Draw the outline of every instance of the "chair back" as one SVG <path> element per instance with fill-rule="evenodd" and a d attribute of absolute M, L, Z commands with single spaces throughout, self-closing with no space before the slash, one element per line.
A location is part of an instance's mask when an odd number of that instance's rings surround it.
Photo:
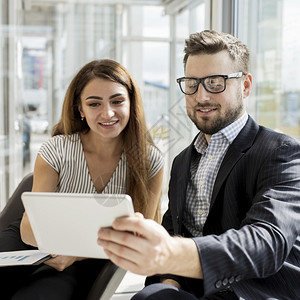
<path fill-rule="evenodd" d="M 21 200 L 21 196 L 23 192 L 27 191 L 31 191 L 33 182 L 33 173 L 29 173 L 21 181 L 12 195 L 9 199 L 6 205 L 2 211 L 0 213 L 0 231 L 4 230 L 10 223 L 17 219 L 22 217 L 24 210 L 23 204 Z"/>

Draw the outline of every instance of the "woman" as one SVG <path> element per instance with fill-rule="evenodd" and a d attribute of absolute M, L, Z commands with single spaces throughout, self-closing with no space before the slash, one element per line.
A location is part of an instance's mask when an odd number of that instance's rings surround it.
<path fill-rule="evenodd" d="M 134 80 L 125 68 L 117 62 L 110 60 L 95 60 L 84 66 L 78 73 L 69 85 L 64 101 L 61 119 L 53 129 L 52 138 L 42 145 L 37 157 L 34 169 L 33 192 L 113 193 L 127 193 L 132 197 L 135 210 L 140 212 L 148 218 L 158 219 L 163 170 L 163 159 L 161 154 L 156 148 L 147 130 L 141 98 Z M 100 260 L 54 255 L 51 259 L 45 262 L 44 269 L 39 272 L 28 272 L 25 285 L 14 291 L 14 299 L 84 299 L 104 262 Z M 30 247 L 37 246 L 29 221 L 25 212 L 21 221 L 20 229 L 21 241 Z"/>

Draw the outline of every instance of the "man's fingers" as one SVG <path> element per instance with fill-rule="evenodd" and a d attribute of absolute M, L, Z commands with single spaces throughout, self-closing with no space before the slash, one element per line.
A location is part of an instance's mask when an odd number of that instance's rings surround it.
<path fill-rule="evenodd" d="M 119 266 L 128 270 L 134 271 L 136 272 L 140 265 L 143 265 L 148 262 L 144 262 L 145 256 L 143 252 L 147 251 L 146 241 L 143 238 L 132 235 L 134 234 L 123 232 L 118 232 L 111 229 L 103 229 L 98 240 L 98 244 L 103 247 L 105 252 L 112 261 Z"/>
<path fill-rule="evenodd" d="M 98 240 L 98 244 L 104 248 L 105 252 L 106 252 L 110 253 L 109 257 L 110 259 L 113 254 L 121 259 L 125 259 L 125 260 L 134 262 L 134 260 L 139 260 L 140 256 L 140 253 L 134 249 L 127 247 L 124 245 L 119 244 L 109 241 L 104 240 L 100 240 L 99 242 Z"/>
<path fill-rule="evenodd" d="M 135 261 L 125 259 L 116 255 L 108 250 L 105 250 L 106 253 L 109 258 L 113 263 L 126 270 L 128 270 L 134 273 L 141 275 L 147 276 L 154 275 L 154 273 L 147 273 L 144 267 L 140 267 L 140 265 Z"/>
<path fill-rule="evenodd" d="M 122 268 L 130 271 L 134 273 L 147 276 L 154 275 L 156 272 L 153 271 L 153 265 L 149 259 L 150 255 L 140 252 L 135 251 L 131 248 L 125 247 L 124 245 L 116 244 L 111 242 L 105 241 L 101 241 L 100 243 L 104 248 L 104 250 L 110 260 L 115 264 Z"/>
<path fill-rule="evenodd" d="M 140 215 L 121 218 L 115 220 L 111 228 L 101 228 L 98 233 L 98 244 L 101 245 L 108 256 L 115 264 L 123 268 L 142 275 L 149 275 L 157 273 L 157 267 L 165 264 L 169 251 L 167 244 L 170 236 L 165 229 L 153 220 L 145 219 Z"/>
<path fill-rule="evenodd" d="M 137 236 L 141 236 L 149 240 L 150 240 L 156 236 L 156 232 L 157 230 L 161 231 L 159 226 L 155 221 L 148 219 L 144 219 L 143 215 L 142 214 L 138 214 L 137 216 L 131 217 L 119 218 L 114 221 L 112 225 L 112 228 L 118 231 L 126 231 L 131 232 L 137 235 Z"/>
<path fill-rule="evenodd" d="M 101 228 L 98 233 L 98 244 L 105 248 L 106 249 L 108 249 L 112 251 L 114 248 L 114 252 L 120 254 L 120 249 L 124 247 L 130 248 L 136 252 L 140 252 L 145 246 L 145 240 L 139 236 L 138 236 L 131 232 L 125 231 L 120 231 L 114 230 L 110 228 Z M 114 247 L 113 249 L 109 247 Z M 116 250 L 117 245 L 118 249 Z"/>

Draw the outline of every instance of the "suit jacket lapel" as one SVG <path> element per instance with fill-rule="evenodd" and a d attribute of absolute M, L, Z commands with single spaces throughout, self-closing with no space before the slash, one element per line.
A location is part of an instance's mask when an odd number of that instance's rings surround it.
<path fill-rule="evenodd" d="M 249 116 L 248 120 L 244 127 L 229 147 L 221 165 L 215 182 L 211 200 L 210 207 L 211 208 L 225 180 L 232 169 L 239 160 L 252 145 L 258 131 L 259 127 L 255 121 Z"/>
<path fill-rule="evenodd" d="M 182 153 L 183 155 L 180 159 L 180 165 L 177 165 L 176 172 L 176 180 L 175 187 L 173 184 L 173 188 L 172 191 L 176 191 L 174 192 L 170 195 L 170 199 L 177 199 L 176 204 L 177 202 L 177 210 L 179 218 L 179 232 L 181 229 L 181 222 L 184 210 L 184 208 L 186 201 L 186 194 L 188 181 L 190 177 L 190 169 L 191 159 L 194 151 L 196 151 L 194 148 L 194 142 L 197 137 L 196 135 L 196 137 L 187 149 Z"/>

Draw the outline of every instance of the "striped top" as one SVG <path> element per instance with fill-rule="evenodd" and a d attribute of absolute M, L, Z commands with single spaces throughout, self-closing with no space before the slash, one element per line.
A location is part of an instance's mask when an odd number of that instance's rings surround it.
<path fill-rule="evenodd" d="M 57 192 L 66 193 L 98 193 L 92 181 L 89 171 L 79 133 L 74 133 L 68 137 L 64 135 L 58 135 L 51 138 L 42 145 L 38 153 L 59 175 L 57 188 Z M 118 165 L 108 183 L 102 192 L 105 194 L 122 194 L 126 193 L 127 181 L 127 168 L 125 151 L 123 152 Z M 150 168 L 149 179 L 156 175 L 163 166 L 164 162 L 163 156 L 159 150 L 153 146 L 150 146 L 149 156 L 150 162 Z"/>

